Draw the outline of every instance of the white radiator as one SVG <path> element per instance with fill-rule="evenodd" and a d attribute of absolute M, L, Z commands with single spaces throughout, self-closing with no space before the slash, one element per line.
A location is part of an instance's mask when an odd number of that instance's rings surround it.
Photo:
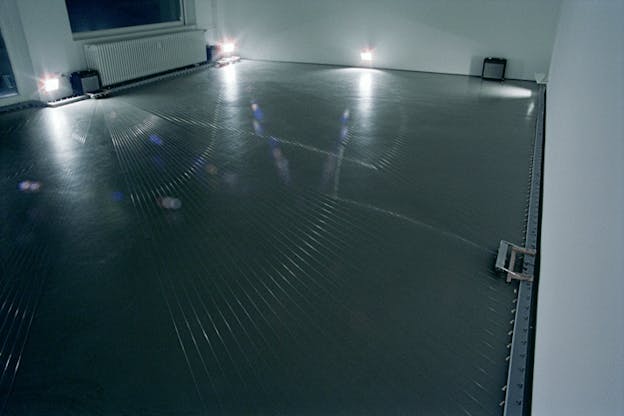
<path fill-rule="evenodd" d="M 142 77 L 206 61 L 206 45 L 203 30 L 192 30 L 139 38 L 84 44 L 87 66 L 98 71 L 101 78 L 102 86 L 107 86 Z"/>

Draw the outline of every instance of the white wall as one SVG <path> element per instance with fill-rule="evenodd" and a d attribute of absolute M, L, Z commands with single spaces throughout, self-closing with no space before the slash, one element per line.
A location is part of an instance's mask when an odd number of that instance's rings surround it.
<path fill-rule="evenodd" d="M 320 0 L 316 1 L 268 0 L 185 0 L 189 15 L 189 23 L 207 29 L 206 39 L 212 43 L 228 35 L 239 40 L 243 55 L 250 58 L 355 65 L 359 64 L 359 50 L 368 44 L 376 47 L 376 66 L 383 67 L 478 75 L 484 55 L 501 55 L 510 58 L 508 77 L 532 79 L 534 72 L 546 72 L 553 35 L 553 28 L 559 0 L 525 0 L 521 2 L 510 0 L 400 0 L 385 2 L 373 0 Z M 73 40 L 64 0 L 1 0 L 3 11 L 0 17 L 7 44 L 13 52 L 11 56 L 21 92 L 20 100 L 38 98 L 36 80 L 47 73 L 69 73 L 86 67 L 81 41 Z M 47 100 L 70 94 L 69 84 L 65 81 L 61 90 L 54 96 L 40 97 Z M 10 104 L 7 100 L 1 100 L 0 105 Z"/>
<path fill-rule="evenodd" d="M 508 78 L 534 79 L 535 72 L 547 72 L 560 0 L 557 0 L 320 0 L 219 0 L 219 13 L 225 16 L 219 30 L 221 35 L 238 39 L 241 56 L 253 59 L 356 65 L 360 64 L 359 50 L 370 44 L 376 49 L 375 65 L 379 67 L 463 74 L 480 74 L 483 56 L 503 56 L 509 59 Z M 197 23 L 201 26 L 207 24 L 200 19 Z M 198 4 L 211 0 L 197 0 Z"/>
<path fill-rule="evenodd" d="M 86 63 L 81 44 L 74 41 L 64 0 L 47 0 L 43 2 L 39 0 L 19 0 L 18 5 L 24 32 L 26 37 L 33 66 L 34 77 L 38 79 L 47 74 L 61 73 L 68 74 L 74 71 L 86 69 Z M 64 79 L 61 85 L 61 89 L 49 97 L 43 93 L 42 100 L 54 99 L 73 94 L 68 80 Z"/>
<path fill-rule="evenodd" d="M 218 23 L 218 18 L 216 15 L 218 8 L 218 0 L 195 0 L 195 11 L 197 26 L 206 30 L 206 40 L 208 44 L 216 44 L 219 40 L 217 30 Z"/>
<path fill-rule="evenodd" d="M 541 266 L 538 303 L 533 396 L 533 415 L 624 415 L 624 91 L 624 0 L 564 0 L 553 55 L 548 92 Z"/>
<path fill-rule="evenodd" d="M 16 0 L 0 0 L 0 26 L 8 51 L 18 89 L 19 95 L 14 97 L 4 98 L 0 100 L 0 105 L 10 105 L 20 102 L 39 99 L 36 82 L 32 78 L 33 68 L 24 32 L 23 31 Z"/>

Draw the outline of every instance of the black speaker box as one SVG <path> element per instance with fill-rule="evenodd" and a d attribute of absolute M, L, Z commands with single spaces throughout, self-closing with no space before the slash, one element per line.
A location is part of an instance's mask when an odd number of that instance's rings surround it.
<path fill-rule="evenodd" d="M 72 73 L 70 77 L 70 80 L 74 94 L 79 95 L 83 95 L 87 93 L 93 93 L 99 91 L 101 88 L 101 83 L 99 75 L 97 71 L 93 70 L 88 70 L 84 71 L 80 71 Z"/>
<path fill-rule="evenodd" d="M 505 79 L 505 75 L 507 60 L 502 58 L 497 58 L 489 57 L 484 59 L 483 63 L 482 74 L 482 79 L 503 81 Z"/>

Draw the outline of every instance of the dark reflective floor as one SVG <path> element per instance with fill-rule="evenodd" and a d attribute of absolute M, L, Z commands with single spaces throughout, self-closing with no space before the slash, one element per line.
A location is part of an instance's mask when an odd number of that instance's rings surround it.
<path fill-rule="evenodd" d="M 535 117 L 534 85 L 526 83 L 483 83 L 477 78 L 304 65 L 245 62 L 230 68 L 212 69 L 98 101 L 90 100 L 55 109 L 32 110 L 0 115 L 0 403 L 7 415 L 20 415 L 391 414 L 500 415 L 515 288 L 493 274 L 492 266 L 499 239 L 522 241 Z"/>

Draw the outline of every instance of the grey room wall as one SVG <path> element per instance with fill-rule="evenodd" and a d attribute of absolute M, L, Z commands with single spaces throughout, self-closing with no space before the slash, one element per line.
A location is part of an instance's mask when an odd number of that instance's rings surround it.
<path fill-rule="evenodd" d="M 68 73 L 86 68 L 86 63 L 81 44 L 74 41 L 64 0 L 46 0 L 46 7 L 42 7 L 41 0 L 19 0 L 18 4 L 23 28 L 27 41 L 34 72 L 34 78 L 38 79 L 47 74 L 55 74 Z M 59 91 L 41 97 L 44 101 L 70 95 L 72 91 L 68 79 L 62 79 Z"/>
<path fill-rule="evenodd" d="M 199 27 L 206 30 L 206 40 L 209 45 L 218 42 L 217 23 L 219 19 L 217 15 L 218 11 L 218 0 L 195 0 L 195 12 L 197 23 Z"/>
<path fill-rule="evenodd" d="M 533 414 L 537 416 L 548 415 L 624 415 L 624 113 L 624 0 L 564 0 L 552 60 L 548 93 L 541 259 L 537 320 L 533 396 Z"/>
<path fill-rule="evenodd" d="M 0 100 L 0 106 L 4 106 L 26 101 L 39 99 L 39 95 L 37 91 L 37 85 L 33 78 L 33 67 L 21 21 L 16 0 L 0 0 L 0 26 L 9 55 L 18 90 L 19 95 Z"/>
<path fill-rule="evenodd" d="M 270 60 L 355 65 L 360 65 L 359 50 L 369 45 L 375 48 L 375 63 L 376 67 L 463 74 L 480 74 L 482 59 L 486 56 L 503 56 L 509 59 L 508 78 L 533 79 L 536 72 L 547 72 L 560 0 L 526 0 L 520 1 L 494 0 L 321 0 L 313 1 L 271 0 L 218 0 L 219 13 L 223 16 L 219 29 L 221 36 L 237 39 L 242 57 Z M 201 27 L 210 24 L 199 19 L 198 23 Z M 198 4 L 212 0 L 197 0 Z"/>

